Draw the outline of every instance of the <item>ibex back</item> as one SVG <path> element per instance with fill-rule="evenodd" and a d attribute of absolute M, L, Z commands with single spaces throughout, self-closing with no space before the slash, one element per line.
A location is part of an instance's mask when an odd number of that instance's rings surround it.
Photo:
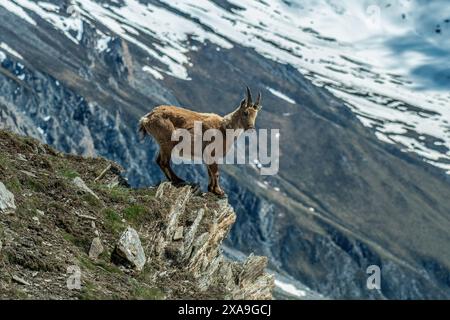
<path fill-rule="evenodd" d="M 222 116 L 212 113 L 201 113 L 178 107 L 164 105 L 156 107 L 149 113 L 141 118 L 139 125 L 139 131 L 145 135 L 148 134 L 154 137 L 160 147 L 159 153 L 156 159 L 157 163 L 169 181 L 176 185 L 183 185 L 186 183 L 174 173 L 170 165 L 171 157 L 173 148 L 177 145 L 178 141 L 172 141 L 172 135 L 175 130 L 180 129 L 186 129 L 193 134 L 194 122 L 201 122 L 203 131 L 210 129 L 216 129 L 221 131 L 224 137 L 226 136 L 226 129 L 236 129 L 249 130 L 255 128 L 255 123 L 258 112 L 261 108 L 261 94 L 259 93 L 255 103 L 253 103 L 250 90 L 247 86 L 246 93 L 246 98 L 243 99 L 237 109 L 227 115 Z M 225 195 L 219 184 L 219 169 L 217 163 L 207 164 L 209 178 L 208 191 L 213 193 L 221 197 Z M 225 150 L 223 155 L 226 155 L 229 146 L 233 143 L 224 139 Z M 202 142 L 202 150 L 207 146 L 210 142 Z"/>

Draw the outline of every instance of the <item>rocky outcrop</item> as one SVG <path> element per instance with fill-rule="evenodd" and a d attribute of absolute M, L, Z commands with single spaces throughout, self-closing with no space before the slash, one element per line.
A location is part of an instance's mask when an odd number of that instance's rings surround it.
<path fill-rule="evenodd" d="M 273 276 L 266 273 L 267 258 L 251 255 L 243 264 L 226 260 L 221 251 L 221 244 L 229 232 L 236 218 L 236 214 L 226 199 L 216 199 L 207 207 L 201 198 L 193 195 L 191 187 L 187 186 L 180 189 L 173 187 L 170 183 L 166 182 L 157 187 L 156 198 L 171 204 L 164 219 L 165 227 L 151 240 L 154 244 L 152 250 L 160 257 L 166 260 L 168 264 L 180 266 L 193 275 L 200 291 L 205 291 L 219 285 L 226 289 L 226 297 L 233 299 L 271 299 L 274 282 Z"/>
<path fill-rule="evenodd" d="M 2 148 L 0 170 L 0 190 L 2 209 L 0 216 L 0 299 L 24 298 L 37 299 L 271 299 L 275 279 L 265 272 L 268 258 L 252 256 L 242 263 L 228 260 L 223 256 L 221 247 L 236 219 L 236 214 L 228 202 L 207 193 L 202 194 L 188 186 L 177 188 L 166 182 L 154 187 L 135 189 L 128 186 L 120 177 L 121 167 L 107 159 L 65 155 L 30 138 L 22 138 L 0 130 L 0 144 Z M 12 208 L 16 208 L 14 214 L 2 214 Z M 19 149 L 22 156 L 16 156 Z"/>

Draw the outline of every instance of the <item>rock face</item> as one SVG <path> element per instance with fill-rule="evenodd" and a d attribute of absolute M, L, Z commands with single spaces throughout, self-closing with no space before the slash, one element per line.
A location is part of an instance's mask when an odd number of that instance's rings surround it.
<path fill-rule="evenodd" d="M 5 186 L 1 181 L 0 184 L 0 211 L 6 213 L 15 210 L 16 208 L 14 197 L 14 196 Z"/>
<path fill-rule="evenodd" d="M 145 264 L 146 260 L 145 254 L 138 234 L 133 228 L 129 227 L 122 234 L 116 247 L 116 253 L 121 257 L 125 259 L 130 264 L 138 271 L 142 270 Z"/>
<path fill-rule="evenodd" d="M 149 242 L 154 244 L 152 250 L 160 257 L 165 260 L 171 265 L 176 265 L 180 266 L 193 275 L 200 291 L 205 291 L 217 286 L 223 286 L 227 292 L 226 297 L 232 299 L 271 299 L 274 282 L 273 276 L 264 272 L 267 265 L 267 258 L 252 255 L 242 264 L 226 260 L 221 251 L 221 244 L 229 232 L 236 219 L 236 215 L 233 209 L 226 200 L 214 200 L 212 205 L 203 208 L 198 197 L 193 196 L 191 187 L 187 186 L 180 189 L 173 187 L 170 183 L 166 182 L 157 187 L 156 198 L 171 204 L 164 219 L 167 226 Z"/>

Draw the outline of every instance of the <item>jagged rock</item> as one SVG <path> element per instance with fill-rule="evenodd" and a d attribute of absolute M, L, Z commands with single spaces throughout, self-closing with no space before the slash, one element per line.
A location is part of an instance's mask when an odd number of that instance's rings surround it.
<path fill-rule="evenodd" d="M 171 186 L 171 183 L 169 182 L 164 182 L 159 185 L 157 190 L 155 196 L 157 199 L 162 199 L 167 190 L 169 190 Z M 166 195 L 167 197 L 167 194 Z"/>
<path fill-rule="evenodd" d="M 187 251 L 186 252 L 187 258 L 191 253 L 192 249 L 192 245 L 194 238 L 195 235 L 197 231 L 201 220 L 202 220 L 205 210 L 203 207 L 196 212 L 196 217 L 191 227 L 190 227 L 184 240 L 184 245 Z"/>
<path fill-rule="evenodd" d="M 191 195 L 191 188 L 188 186 L 184 186 L 179 192 L 179 194 L 171 208 L 169 215 L 170 219 L 166 230 L 166 235 L 169 237 L 173 236 L 174 233 L 177 227 L 178 219 L 180 215 L 184 212 L 185 208 L 185 206 Z"/>
<path fill-rule="evenodd" d="M 97 199 L 99 199 L 99 198 L 85 183 L 80 177 L 75 177 L 72 181 L 74 185 L 80 189 L 81 190 L 89 194 L 90 194 Z"/>
<path fill-rule="evenodd" d="M 203 207 L 192 210 L 190 206 L 201 198 L 195 196 L 190 187 L 177 188 L 168 183 L 162 183 L 156 193 L 156 197 L 171 204 L 165 219 L 165 227 L 155 240 L 154 249 L 157 255 L 163 258 L 169 263 L 176 263 L 196 278 L 196 285 L 199 290 L 205 292 L 213 286 L 218 286 L 227 291 L 226 297 L 233 299 L 271 299 L 274 286 L 274 279 L 272 275 L 266 274 L 264 270 L 267 264 L 267 258 L 251 255 L 244 264 L 226 260 L 223 256 L 220 249 L 222 242 L 235 222 L 236 216 L 233 209 L 226 199 L 217 200 L 207 204 Z"/>
<path fill-rule="evenodd" d="M 146 259 L 141 243 L 138 233 L 132 227 L 128 227 L 126 231 L 122 234 L 116 247 L 116 252 L 119 256 L 123 258 L 137 270 L 141 271 L 145 265 Z"/>
<path fill-rule="evenodd" d="M 255 256 L 251 254 L 243 265 L 243 269 L 238 276 L 238 284 L 240 288 L 233 296 L 234 299 L 271 299 L 271 292 L 274 286 L 274 280 L 273 275 L 269 275 L 264 272 L 267 265 L 267 257 Z"/>
<path fill-rule="evenodd" d="M 24 155 L 20 153 L 18 154 L 17 155 L 17 159 L 21 161 L 26 162 L 28 161 Z"/>
<path fill-rule="evenodd" d="M 94 260 L 98 259 L 99 256 L 103 253 L 104 249 L 104 248 L 101 241 L 99 237 L 95 237 L 92 242 L 90 248 L 89 253 L 89 257 Z"/>
<path fill-rule="evenodd" d="M 21 172 L 28 176 L 29 177 L 33 178 L 37 178 L 37 177 L 34 173 L 24 170 L 20 170 L 20 172 Z"/>
<path fill-rule="evenodd" d="M 0 211 L 6 213 L 10 212 L 15 210 L 16 208 L 14 197 L 14 196 L 5 186 L 1 181 L 0 183 Z"/>
<path fill-rule="evenodd" d="M 175 241 L 183 239 L 183 226 L 181 226 L 177 228 L 173 237 L 174 242 Z"/>
<path fill-rule="evenodd" d="M 13 281 L 14 281 L 20 284 L 29 286 L 30 284 L 30 283 L 18 276 L 14 275 L 12 277 Z"/>

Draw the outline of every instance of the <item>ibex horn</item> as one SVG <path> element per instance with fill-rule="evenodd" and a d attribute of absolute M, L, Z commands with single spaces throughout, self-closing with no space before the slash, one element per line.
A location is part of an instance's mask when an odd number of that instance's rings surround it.
<path fill-rule="evenodd" d="M 260 105 L 261 101 L 261 92 L 259 92 L 257 97 L 256 104 L 258 107 Z"/>
<path fill-rule="evenodd" d="M 248 86 L 246 87 L 247 93 L 247 103 L 248 105 L 252 105 L 252 98 L 250 90 Z"/>

